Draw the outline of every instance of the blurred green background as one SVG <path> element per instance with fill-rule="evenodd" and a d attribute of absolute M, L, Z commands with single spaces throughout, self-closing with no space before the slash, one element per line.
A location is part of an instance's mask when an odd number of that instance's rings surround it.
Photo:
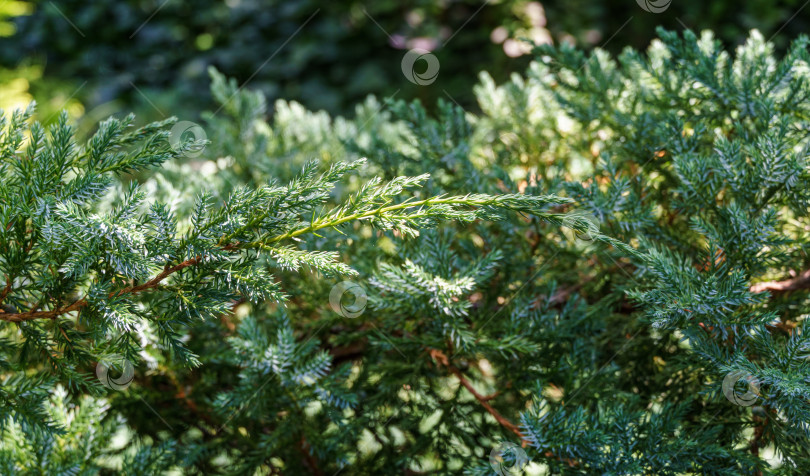
<path fill-rule="evenodd" d="M 558 43 L 566 41 L 588 48 L 600 46 L 615 52 L 627 46 L 644 48 L 654 36 L 657 25 L 672 29 L 714 30 L 727 45 L 739 44 L 751 28 L 758 28 L 780 48 L 807 29 L 810 19 L 805 0 L 757 0 L 735 1 L 672 0 L 665 13 L 647 13 L 635 0 L 549 0 L 540 2 L 521 0 L 381 0 L 364 2 L 353 0 L 240 0 L 183 2 L 179 0 L 79 0 L 29 1 L 7 0 L 0 2 L 0 108 L 17 107 L 37 98 L 42 121 L 64 106 L 75 116 L 94 121 L 120 111 L 135 111 L 142 122 L 170 115 L 193 118 L 212 105 L 206 68 L 212 64 L 223 73 L 264 92 L 270 100 L 281 98 L 298 101 L 309 109 L 347 115 L 367 94 L 402 99 L 420 98 L 428 107 L 447 95 L 466 108 L 474 108 L 471 91 L 480 71 L 488 71 L 498 81 L 524 70 L 529 60 L 528 47 L 520 39 Z M 400 64 L 405 51 L 416 46 L 433 52 L 441 63 L 438 79 L 429 89 L 404 80 Z"/>

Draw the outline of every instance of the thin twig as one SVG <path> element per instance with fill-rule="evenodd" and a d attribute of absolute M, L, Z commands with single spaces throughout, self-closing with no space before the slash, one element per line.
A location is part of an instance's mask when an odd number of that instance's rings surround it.
<path fill-rule="evenodd" d="M 37 319 L 53 319 L 63 314 L 78 310 L 89 304 L 86 299 L 82 298 L 65 307 L 60 308 L 47 311 L 31 311 L 20 313 L 4 313 L 0 314 L 0 320 L 11 322 L 20 322 Z M 140 285 L 127 287 L 120 290 L 112 294 L 111 297 L 127 294 L 136 294 L 143 291 L 157 287 L 165 279 L 172 274 L 183 269 L 197 264 L 203 257 L 198 256 L 171 267 L 167 267 L 154 278 Z M 231 249 L 236 245 L 228 245 L 222 249 Z"/>
<path fill-rule="evenodd" d="M 526 441 L 524 436 L 516 425 L 502 415 L 487 402 L 493 398 L 485 396 L 477 392 L 472 385 L 462 373 L 459 369 L 451 365 L 447 368 L 457 377 L 459 381 L 499 423 L 506 428 L 517 435 L 521 440 Z"/>
<path fill-rule="evenodd" d="M 780 281 L 770 281 L 753 284 L 750 288 L 751 293 L 758 293 L 766 291 L 770 291 L 773 293 L 781 293 L 803 289 L 810 289 L 810 269 L 804 271 L 798 276 L 788 279 Z"/>
<path fill-rule="evenodd" d="M 450 372 L 454 374 L 459 381 L 476 399 L 485 409 L 489 413 L 495 418 L 497 422 L 518 436 L 524 443 L 529 444 L 517 426 L 502 415 L 487 402 L 493 397 L 484 396 L 477 391 L 459 369 L 450 363 L 446 355 L 438 349 L 430 349 L 429 353 L 433 360 L 438 364 L 442 364 L 447 367 Z"/>

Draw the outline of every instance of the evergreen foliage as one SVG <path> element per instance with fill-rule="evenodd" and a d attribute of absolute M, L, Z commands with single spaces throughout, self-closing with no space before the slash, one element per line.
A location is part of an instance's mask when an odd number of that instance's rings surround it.
<path fill-rule="evenodd" d="M 98 472 L 270 474 L 492 473 L 500 456 L 519 474 L 800 474 L 810 466 L 810 343 L 804 335 L 809 286 L 808 40 L 800 38 L 780 60 L 757 32 L 731 54 L 710 35 L 661 31 L 647 52 L 585 54 L 571 47 L 542 47 L 526 73 L 501 86 L 482 73 L 476 92 L 482 114 L 472 114 L 445 100 L 430 114 L 417 102 L 366 100 L 352 119 L 311 112 L 295 103 L 277 101 L 269 123 L 265 98 L 212 71 L 212 95 L 223 108 L 204 116 L 208 139 L 173 148 L 167 138 L 172 120 L 132 129 L 132 118 L 108 120 L 81 146 L 64 115 L 48 130 L 28 120 L 33 109 L 4 116 L 0 146 L 0 269 L 3 274 L 0 379 L 1 472 Z M 115 357 L 135 366 L 134 383 L 118 392 L 96 376 L 98 365 Z M 205 145 L 202 160 L 183 160 L 186 151 Z M 343 280 L 354 282 L 351 293 L 330 296 Z M 514 461 L 522 450 L 532 462 L 524 468 Z"/>

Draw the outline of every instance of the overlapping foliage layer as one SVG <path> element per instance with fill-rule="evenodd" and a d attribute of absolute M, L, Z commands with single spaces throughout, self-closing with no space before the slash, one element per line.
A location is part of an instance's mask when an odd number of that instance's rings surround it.
<path fill-rule="evenodd" d="M 656 25 L 672 28 L 713 29 L 725 43 L 735 45 L 745 40 L 749 29 L 758 28 L 783 51 L 791 38 L 809 28 L 803 0 L 752 0 L 742 1 L 662 0 L 498 0 L 378 0 L 374 2 L 296 0 L 197 0 L 193 2 L 166 2 L 162 0 L 96 0 L 91 4 L 78 0 L 41 1 L 19 0 L 0 3 L 0 34 L 6 47 L 0 50 L 0 65 L 31 82 L 31 94 L 49 108 L 77 98 L 94 118 L 114 108 L 142 108 L 141 116 L 156 113 L 151 103 L 167 114 L 195 114 L 208 105 L 206 67 L 213 65 L 275 98 L 304 100 L 310 107 L 343 114 L 367 94 L 429 100 L 428 109 L 448 92 L 466 107 L 473 104 L 470 90 L 479 71 L 488 70 L 499 80 L 526 67 L 528 56 L 513 58 L 504 53 L 504 38 L 569 42 L 588 48 L 600 45 L 616 53 L 628 45 L 643 49 L 655 36 Z M 400 62 L 407 49 L 421 46 L 436 53 L 442 67 L 435 88 L 423 88 L 402 80 Z M 26 71 L 44 66 L 47 83 Z M 64 92 L 60 100 L 50 105 L 56 86 Z"/>
<path fill-rule="evenodd" d="M 503 441 L 522 445 L 533 463 L 526 470 L 570 474 L 792 474 L 810 465 L 808 340 L 803 334 L 810 284 L 808 248 L 808 50 L 803 38 L 780 60 L 757 32 L 735 52 L 726 52 L 711 37 L 663 32 L 645 54 L 627 49 L 620 57 L 545 47 L 526 73 L 500 86 L 484 73 L 475 92 L 484 114 L 474 115 L 443 101 L 432 116 L 418 103 L 365 101 L 351 120 L 307 111 L 295 103 L 278 101 L 268 123 L 265 99 L 212 71 L 212 92 L 223 111 L 205 116 L 209 143 L 201 160 L 179 160 L 185 151 L 170 148 L 164 123 L 131 130 L 131 118 L 107 120 L 82 147 L 63 118 L 48 131 L 28 123 L 25 112 L 7 117 L 0 149 L 0 269 L 5 277 L 2 298 L 2 471 L 107 471 L 122 467 L 150 473 L 177 467 L 195 473 L 372 474 L 395 472 L 490 473 L 489 452 Z M 135 383 L 116 393 L 96 380 L 95 363 L 114 353 L 135 365 Z M 346 278 L 366 291 L 369 305 L 359 317 L 347 318 L 330 308 L 330 289 Z M 751 403 L 725 397 L 720 385 L 728 375 L 744 375 L 758 384 Z"/>

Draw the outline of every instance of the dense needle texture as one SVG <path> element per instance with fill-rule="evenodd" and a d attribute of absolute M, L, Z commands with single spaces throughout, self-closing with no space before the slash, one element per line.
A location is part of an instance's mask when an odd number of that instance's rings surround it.
<path fill-rule="evenodd" d="M 782 59 L 756 31 L 735 51 L 727 51 L 709 34 L 661 32 L 646 53 L 628 49 L 616 59 L 599 49 L 589 56 L 568 46 L 539 48 L 527 73 L 499 86 L 484 72 L 475 91 L 480 111 L 470 113 L 445 100 L 429 109 L 417 102 L 366 100 L 351 119 L 307 111 L 297 103 L 277 101 L 268 122 L 265 98 L 212 70 L 212 93 L 221 110 L 202 116 L 207 140 L 170 141 L 173 119 L 136 128 L 132 116 L 108 119 L 81 141 L 64 114 L 46 129 L 32 119 L 34 109 L 3 114 L 0 134 L 0 473 L 88 474 L 105 473 L 155 474 L 173 469 L 188 474 L 491 474 L 510 465 L 514 474 L 798 474 L 810 467 L 810 342 L 803 331 L 810 302 L 810 170 L 808 164 L 810 73 L 807 39 L 798 39 Z M 109 375 L 133 377 L 110 385 Z"/>

